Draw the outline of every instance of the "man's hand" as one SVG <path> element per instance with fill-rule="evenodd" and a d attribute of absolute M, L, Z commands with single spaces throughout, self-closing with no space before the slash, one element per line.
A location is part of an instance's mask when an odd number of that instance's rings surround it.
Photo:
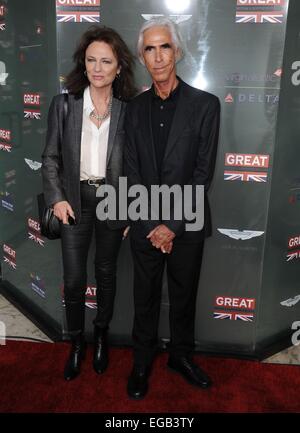
<path fill-rule="evenodd" d="M 68 202 L 66 201 L 62 201 L 55 203 L 53 207 L 54 213 L 55 216 L 65 224 L 69 224 L 69 216 L 73 218 L 75 221 L 75 216 L 72 208 Z"/>
<path fill-rule="evenodd" d="M 147 237 L 150 241 L 154 247 L 159 248 L 164 252 L 163 249 L 167 252 L 172 250 L 172 245 L 168 245 L 172 242 L 176 235 L 168 227 L 163 224 L 162 224 L 160 225 L 159 225 L 148 234 Z"/>
<path fill-rule="evenodd" d="M 122 240 L 124 240 L 127 236 L 130 229 L 130 228 L 129 224 L 124 230 L 123 233 Z"/>
<path fill-rule="evenodd" d="M 170 254 L 172 250 L 173 246 L 173 241 L 169 241 L 171 242 L 162 245 L 161 247 L 161 251 L 164 253 Z"/>

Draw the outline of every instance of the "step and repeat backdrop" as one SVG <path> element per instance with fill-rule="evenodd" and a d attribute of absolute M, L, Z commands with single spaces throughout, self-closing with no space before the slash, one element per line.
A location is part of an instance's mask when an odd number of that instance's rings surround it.
<path fill-rule="evenodd" d="M 98 23 L 116 28 L 134 52 L 139 28 L 145 21 L 157 16 L 168 16 L 179 25 L 185 45 L 185 56 L 178 65 L 178 76 L 193 86 L 215 94 L 221 101 L 221 128 L 215 175 L 210 194 L 213 222 L 213 236 L 207 240 L 197 302 L 196 341 L 198 350 L 259 356 L 284 339 L 297 331 L 297 321 L 300 317 L 300 291 L 298 284 L 300 249 L 300 174 L 298 166 L 300 57 L 297 25 L 300 15 L 300 5 L 294 0 L 127 0 L 26 0 L 26 8 L 21 8 L 17 0 L 0 0 L 0 237 L 2 247 L 2 280 L 6 290 L 22 299 L 23 305 L 30 307 L 54 329 L 64 335 L 66 331 L 63 302 L 63 284 L 60 246 L 59 241 L 48 241 L 40 235 L 36 198 L 41 189 L 41 154 L 44 146 L 48 108 L 53 95 L 65 91 L 64 80 L 72 65 L 72 55 L 79 37 L 91 24 Z M 120 253 L 118 271 L 118 289 L 111 333 L 112 340 L 117 343 L 130 343 L 133 314 L 132 283 L 132 264 L 128 240 L 125 240 Z M 86 331 L 91 334 L 96 304 L 92 246 L 89 259 L 88 284 L 86 288 Z M 164 283 L 159 331 L 162 347 L 169 337 L 167 287 Z M 151 85 L 147 71 L 136 61 L 136 86 L 142 91 Z"/>

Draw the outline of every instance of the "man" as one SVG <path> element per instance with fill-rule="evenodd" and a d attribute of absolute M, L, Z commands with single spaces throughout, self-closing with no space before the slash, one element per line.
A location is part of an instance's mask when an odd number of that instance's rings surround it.
<path fill-rule="evenodd" d="M 125 172 L 129 186 L 140 184 L 146 187 L 149 193 L 152 185 L 182 186 L 191 184 L 195 190 L 197 185 L 203 185 L 206 192 L 212 179 L 215 162 L 219 127 L 219 116 L 220 108 L 218 98 L 206 92 L 191 87 L 176 76 L 176 63 L 182 56 L 181 39 L 175 24 L 166 17 L 146 22 L 141 29 L 138 44 L 139 60 L 145 65 L 153 81 L 152 88 L 141 94 L 128 104 L 126 117 Z M 170 308 L 170 335 L 168 367 L 179 373 L 189 382 L 202 388 L 206 388 L 211 385 L 211 380 L 193 361 L 195 312 L 197 289 L 202 258 L 204 238 L 211 233 L 208 201 L 205 195 L 204 218 L 204 229 L 197 231 L 187 231 L 184 218 L 176 219 L 173 214 L 165 221 L 160 209 L 158 221 L 154 219 L 133 221 L 131 225 L 131 244 L 134 266 L 134 296 L 135 314 L 133 330 L 134 352 L 134 366 L 128 381 L 127 393 L 131 398 L 142 399 L 148 391 L 148 379 L 156 350 L 163 272 L 166 263 Z"/>

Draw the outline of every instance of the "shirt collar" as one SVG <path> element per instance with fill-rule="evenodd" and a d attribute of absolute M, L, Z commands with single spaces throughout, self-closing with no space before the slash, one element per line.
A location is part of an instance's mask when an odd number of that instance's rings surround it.
<path fill-rule="evenodd" d="M 176 87 L 169 95 L 165 100 L 171 100 L 175 98 L 178 94 L 179 90 L 181 86 L 181 79 L 177 76 L 178 81 L 178 85 Z M 155 89 L 154 84 L 152 84 L 151 89 L 151 93 L 154 99 L 161 99 L 159 95 L 157 95 Z"/>
<path fill-rule="evenodd" d="M 87 113 L 89 116 L 91 112 L 94 111 L 95 108 L 92 101 L 90 93 L 90 88 L 91 87 L 87 86 L 84 91 L 83 98 L 83 108 Z"/>

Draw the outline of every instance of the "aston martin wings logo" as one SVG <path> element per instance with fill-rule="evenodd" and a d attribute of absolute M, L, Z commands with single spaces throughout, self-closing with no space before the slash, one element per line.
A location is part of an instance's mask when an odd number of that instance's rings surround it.
<path fill-rule="evenodd" d="M 193 16 L 191 15 L 180 15 L 176 14 L 178 15 L 168 15 L 169 18 L 173 20 L 176 24 L 180 24 L 182 22 L 187 21 Z M 165 16 L 162 14 L 141 14 L 143 18 L 147 21 L 156 18 Z"/>
<path fill-rule="evenodd" d="M 26 163 L 27 163 L 30 168 L 35 171 L 41 168 L 42 164 L 42 163 L 35 161 L 25 158 L 24 158 Z"/>
<path fill-rule="evenodd" d="M 6 72 L 6 66 L 4 62 L 0 61 L 0 85 L 4 86 L 5 84 L 6 86 L 6 79 L 7 79 L 9 74 L 7 73 Z"/>
<path fill-rule="evenodd" d="M 283 306 L 289 307 L 293 306 L 299 302 L 300 300 L 300 295 L 295 296 L 294 298 L 290 298 L 284 301 L 283 301 L 279 303 Z"/>
<path fill-rule="evenodd" d="M 217 230 L 219 231 L 219 232 L 231 238 L 238 240 L 247 240 L 256 237 L 258 237 L 264 234 L 264 231 L 260 231 L 240 230 L 242 231 L 235 229 L 223 229 L 221 228 Z"/>

